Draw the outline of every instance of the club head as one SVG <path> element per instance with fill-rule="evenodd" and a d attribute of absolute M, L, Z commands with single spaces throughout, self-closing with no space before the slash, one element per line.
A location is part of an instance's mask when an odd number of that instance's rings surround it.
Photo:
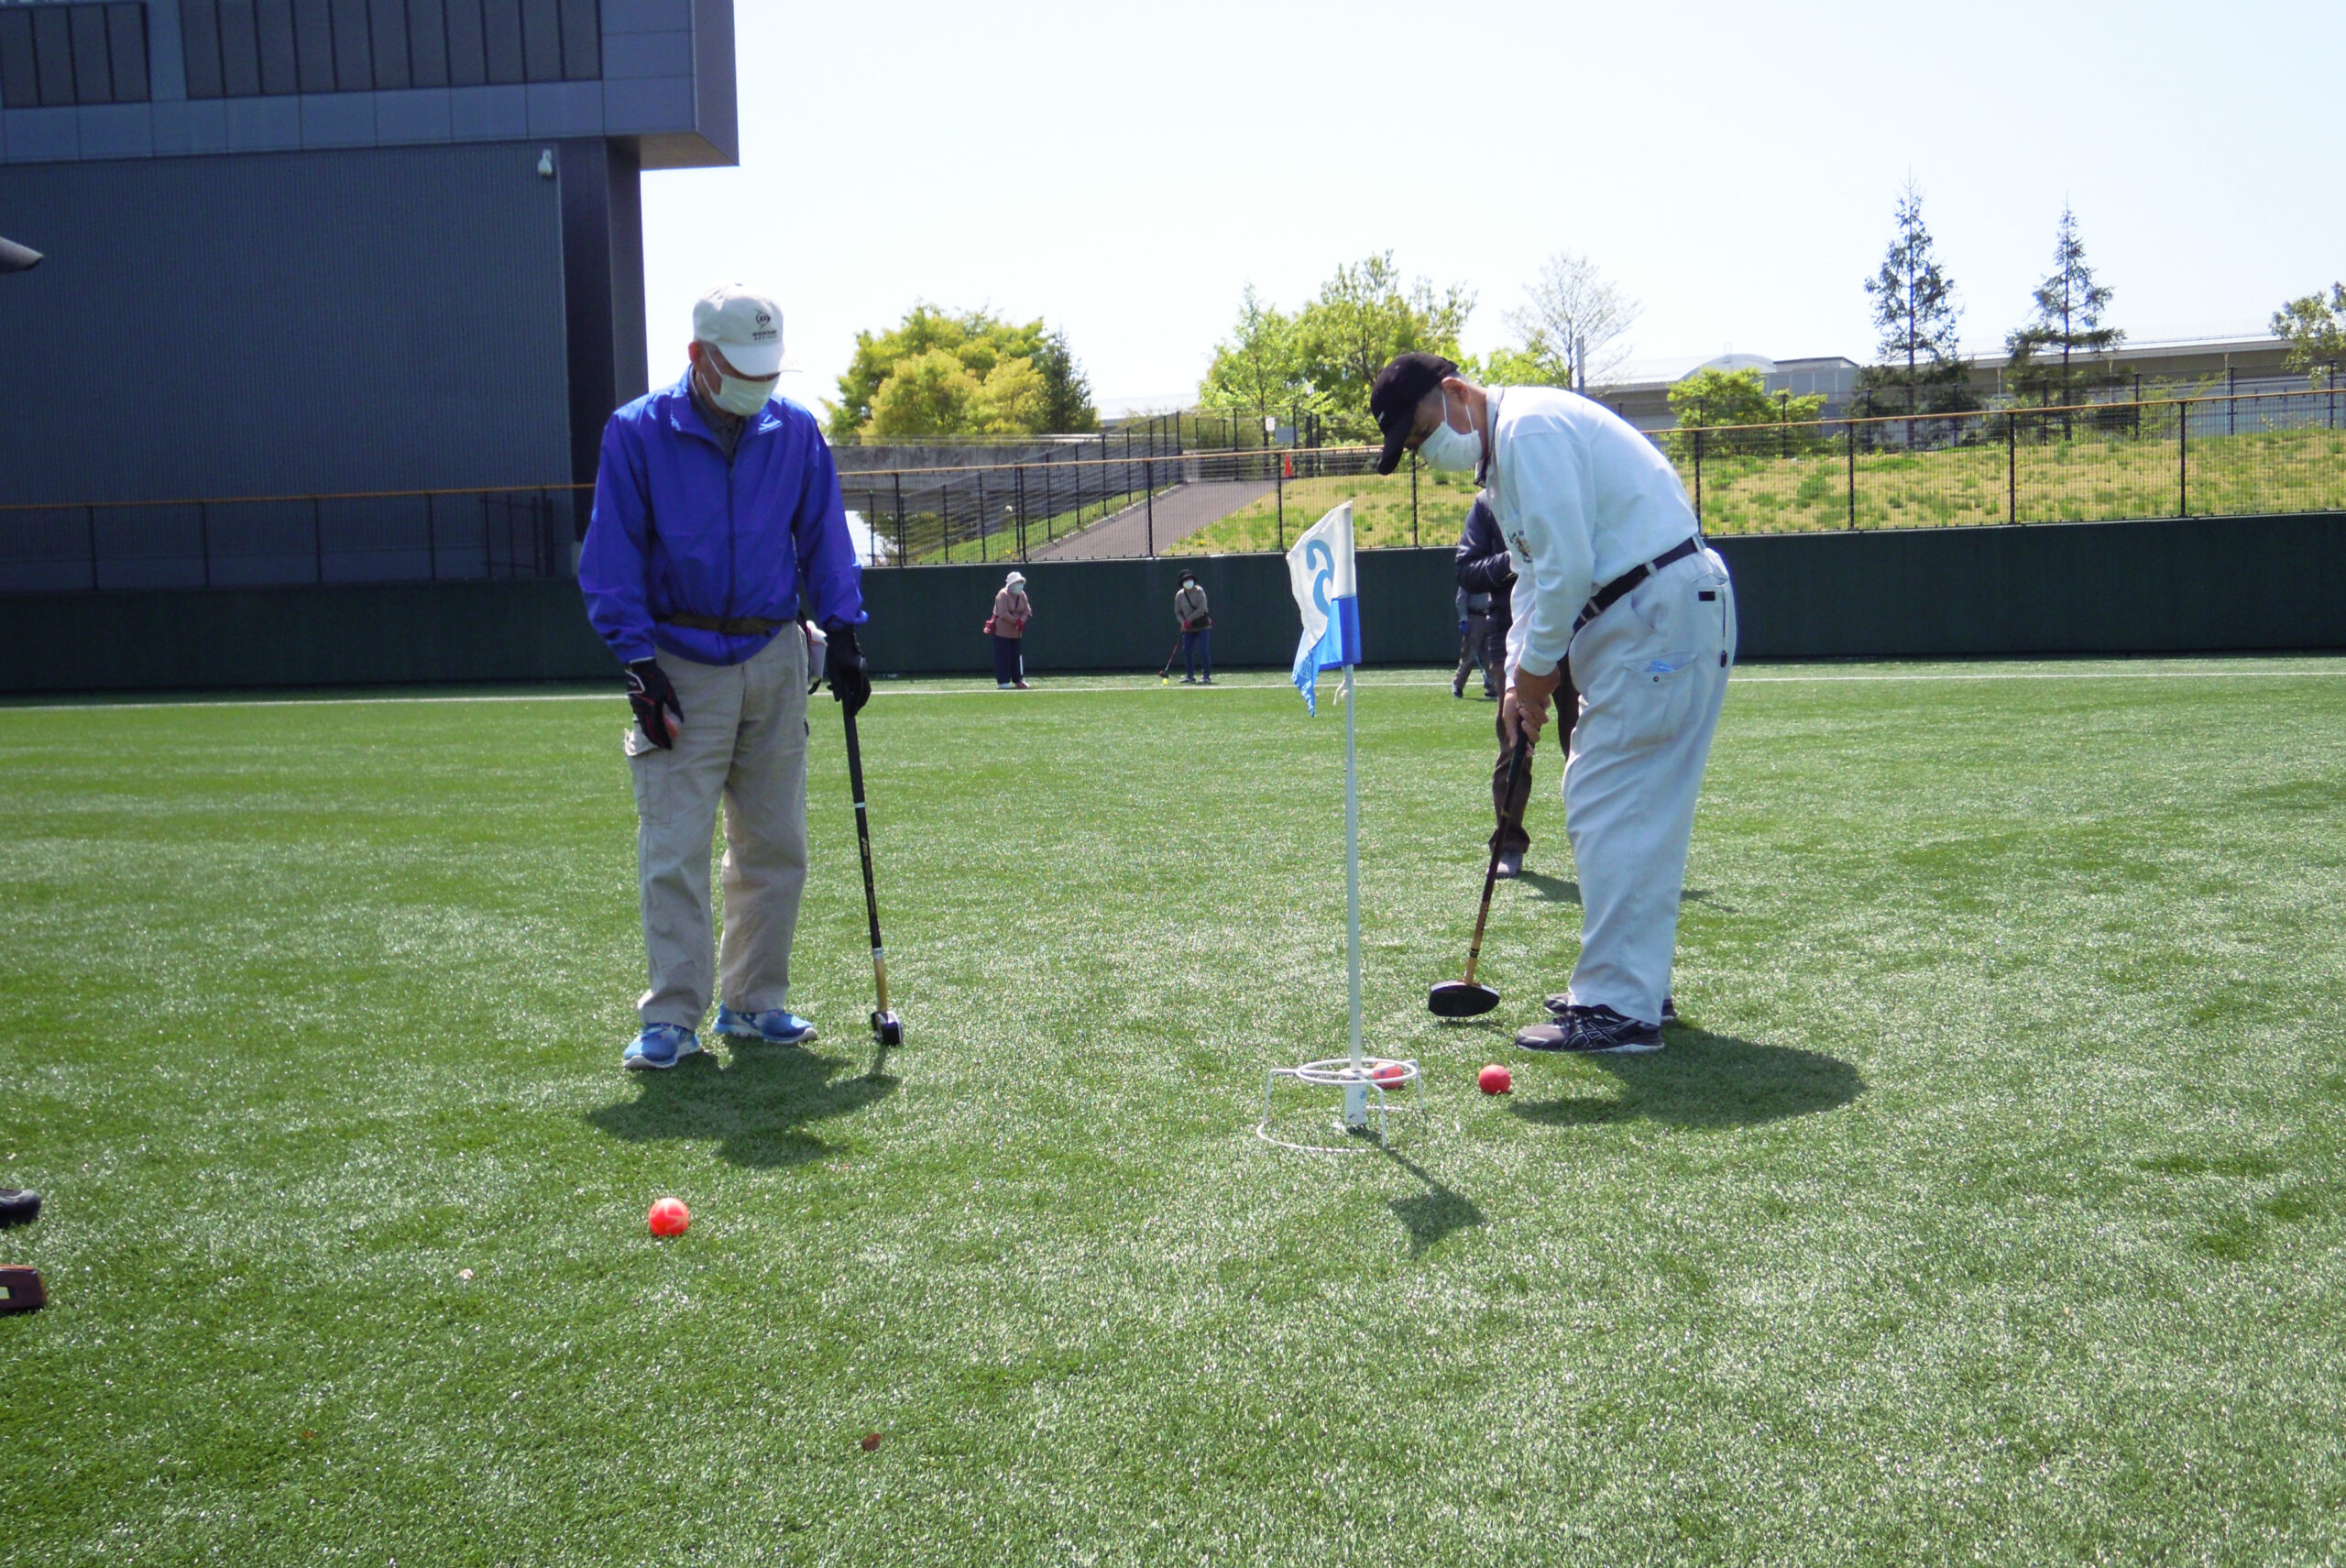
<path fill-rule="evenodd" d="M 48 1299 L 43 1280 L 37 1269 L 25 1266 L 0 1266 L 0 1315 L 35 1311 L 45 1306 Z"/>
<path fill-rule="evenodd" d="M 1430 989 L 1427 1004 L 1431 1012 L 1439 1017 L 1454 1018 L 1476 1016 L 1486 1013 L 1497 1006 L 1501 999 L 1499 992 L 1490 986 L 1461 981 L 1452 981 L 1437 984 Z"/>
<path fill-rule="evenodd" d="M 902 1041 L 902 1022 L 893 1011 L 874 1011 L 871 1015 L 871 1025 L 876 1042 L 884 1047 L 900 1046 Z"/>

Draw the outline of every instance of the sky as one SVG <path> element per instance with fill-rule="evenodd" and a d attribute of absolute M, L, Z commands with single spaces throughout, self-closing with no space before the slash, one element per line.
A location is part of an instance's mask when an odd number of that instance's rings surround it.
<path fill-rule="evenodd" d="M 2282 301 L 2346 277 L 2346 202 L 2341 202 L 2330 67 L 2346 47 L 2346 7 L 2335 4 L 1620 5 L 826 5 L 737 0 L 741 165 L 643 177 L 648 333 L 655 384 L 681 362 L 692 300 L 718 280 L 751 281 L 782 302 L 793 374 L 784 394 L 819 409 L 852 353 L 856 332 L 890 326 L 918 299 L 1063 327 L 1104 411 L 1188 403 L 1248 283 L 1283 308 L 1301 304 L 1338 264 L 1390 249 L 1400 270 L 1477 295 L 1462 346 L 1478 354 L 1512 339 L 1502 318 L 1547 255 L 1583 252 L 1643 306 L 1626 345 L 1639 362 L 1741 353 L 1867 357 L 1871 337 L 1863 280 L 1880 266 L 1899 191 L 1911 178 L 1958 297 L 1968 347 L 1990 349 L 2024 319 L 2065 201 L 2076 208 L 2089 262 L 2116 295 L 2108 321 L 2142 341 L 2258 330 Z"/>

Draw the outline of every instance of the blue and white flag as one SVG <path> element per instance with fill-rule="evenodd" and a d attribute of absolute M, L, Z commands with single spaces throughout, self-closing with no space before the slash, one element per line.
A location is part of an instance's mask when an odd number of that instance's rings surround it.
<path fill-rule="evenodd" d="M 1351 511 L 1348 501 L 1336 507 L 1300 536 L 1287 556 L 1292 590 L 1301 613 L 1303 631 L 1291 677 L 1306 699 L 1308 710 L 1316 714 L 1316 677 L 1319 671 L 1357 664 L 1362 657 Z"/>

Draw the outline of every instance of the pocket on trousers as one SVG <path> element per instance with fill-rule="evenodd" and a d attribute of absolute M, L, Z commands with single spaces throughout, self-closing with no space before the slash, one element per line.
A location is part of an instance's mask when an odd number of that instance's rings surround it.
<path fill-rule="evenodd" d="M 1692 712 L 1694 685 L 1693 669 L 1704 655 L 1693 652 L 1671 652 L 1627 662 L 1616 674 L 1618 714 L 1615 730 L 1622 750 L 1635 751 L 1664 742 L 1683 729 Z"/>

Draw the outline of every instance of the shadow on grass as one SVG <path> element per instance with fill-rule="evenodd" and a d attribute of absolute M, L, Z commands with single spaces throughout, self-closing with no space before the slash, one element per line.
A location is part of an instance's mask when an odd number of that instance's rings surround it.
<path fill-rule="evenodd" d="M 1575 881 L 1553 877 L 1526 871 L 1518 872 L 1515 881 L 1532 889 L 1540 901 L 1578 905 L 1583 903 L 1580 886 Z M 1683 889 L 1681 900 L 1697 902 L 1706 900 L 1711 896 L 1707 890 Z"/>
<path fill-rule="evenodd" d="M 641 1083 L 637 1097 L 588 1113 L 585 1119 L 602 1133 L 629 1141 L 680 1140 L 716 1141 L 719 1158 L 752 1168 L 795 1166 L 825 1157 L 838 1149 L 806 1128 L 809 1124 L 856 1113 L 894 1092 L 899 1081 L 884 1072 L 885 1050 L 880 1052 L 869 1072 L 854 1073 L 854 1062 L 795 1047 L 756 1046 L 735 1050 L 725 1066 L 705 1052 L 669 1070 L 630 1075 Z"/>
<path fill-rule="evenodd" d="M 1582 902 L 1579 884 L 1575 882 L 1525 871 L 1518 872 L 1514 881 L 1533 890 L 1541 901 L 1579 905 Z"/>
<path fill-rule="evenodd" d="M 1524 1120 L 1550 1125 L 1571 1126 L 1617 1123 L 1641 1117 L 1672 1125 L 1694 1128 L 1744 1127 L 1831 1111 L 1851 1102 L 1868 1087 L 1857 1069 L 1837 1058 L 1792 1047 L 1762 1045 L 1683 1026 L 1671 1027 L 1663 1051 L 1646 1056 L 1592 1056 L 1583 1059 L 1612 1075 L 1620 1084 L 1620 1093 L 1516 1101 L 1509 1109 Z"/>
<path fill-rule="evenodd" d="M 1389 1145 L 1380 1152 L 1419 1182 L 1424 1190 L 1407 1198 L 1389 1200 L 1386 1206 L 1401 1221 L 1410 1235 L 1413 1258 L 1455 1232 L 1485 1223 L 1485 1215 L 1472 1199 L 1456 1191 Z"/>

